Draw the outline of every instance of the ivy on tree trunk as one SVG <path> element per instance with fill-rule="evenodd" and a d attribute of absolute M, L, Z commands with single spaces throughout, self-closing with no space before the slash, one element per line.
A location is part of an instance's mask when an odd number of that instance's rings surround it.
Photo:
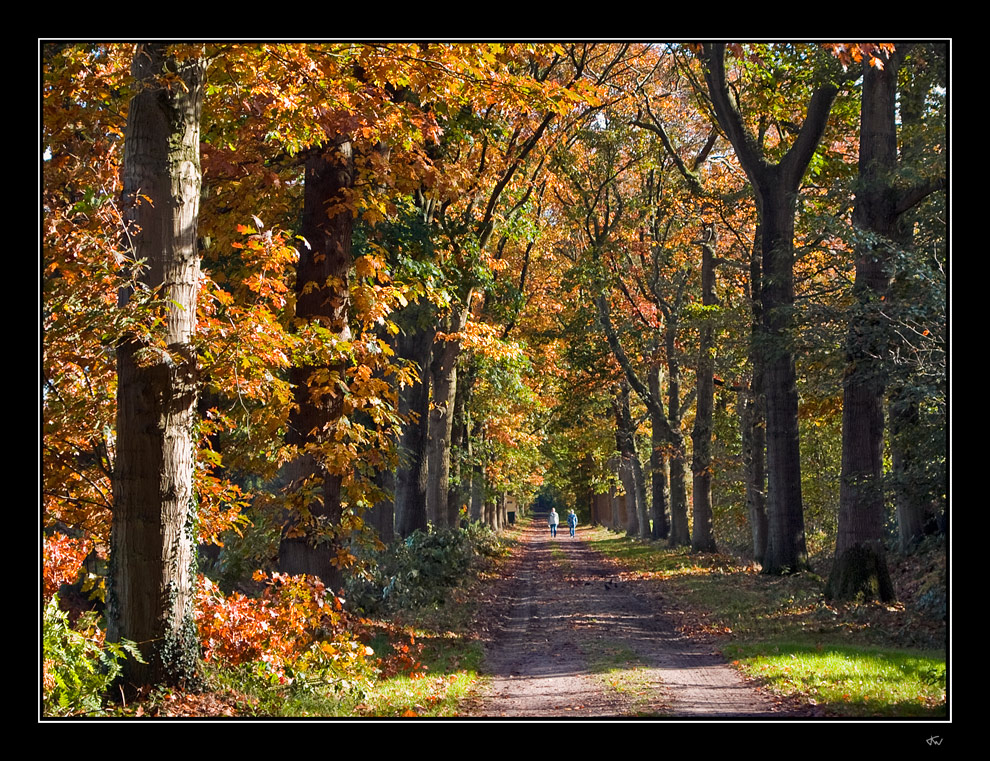
<path fill-rule="evenodd" d="M 127 659 L 121 679 L 132 685 L 188 683 L 196 676 L 198 645 L 193 615 L 195 558 L 195 502 L 192 485 L 195 452 L 195 418 L 197 394 L 196 352 L 194 342 L 200 261 L 196 242 L 200 191 L 199 130 L 205 65 L 196 52 L 180 57 L 163 44 L 138 44 L 132 61 L 136 92 L 129 105 L 123 167 L 123 208 L 138 281 L 155 295 L 151 308 L 164 326 L 164 334 L 126 336 L 117 347 L 116 460 L 113 475 L 114 498 L 107 616 L 109 641 L 137 641 L 146 662 Z M 126 290 L 119 299 L 124 306 L 136 295 Z"/>

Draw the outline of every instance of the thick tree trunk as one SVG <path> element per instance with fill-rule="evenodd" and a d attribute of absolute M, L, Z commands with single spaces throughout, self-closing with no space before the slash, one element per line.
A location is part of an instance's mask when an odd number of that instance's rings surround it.
<path fill-rule="evenodd" d="M 449 521 L 452 525 L 459 525 L 462 518 L 469 520 L 470 490 L 470 471 L 465 459 L 470 457 L 470 442 L 468 437 L 469 423 L 466 408 L 473 383 L 470 373 L 466 374 L 462 373 L 454 400 L 453 427 L 450 442 L 450 473 L 447 498 Z M 464 508 L 463 517 L 461 512 Z"/>
<path fill-rule="evenodd" d="M 450 465 L 455 399 L 457 391 L 457 363 L 461 350 L 460 339 L 450 339 L 451 334 L 463 330 L 469 316 L 469 310 L 466 305 L 455 314 L 444 320 L 433 348 L 433 359 L 430 371 L 432 394 L 428 440 L 429 461 L 428 514 L 436 526 L 456 526 L 456 505 L 452 510 L 448 503 Z"/>
<path fill-rule="evenodd" d="M 341 486 L 344 468 L 351 464 L 329 461 L 321 449 L 343 413 L 343 395 L 335 380 L 343 380 L 344 363 L 331 366 L 298 366 L 291 369 L 295 406 L 289 417 L 287 443 L 304 450 L 293 468 L 294 482 L 290 484 L 292 513 L 279 546 L 279 567 L 283 573 L 316 575 L 331 589 L 338 590 L 342 581 L 342 571 L 335 561 L 342 538 L 334 535 L 342 516 Z M 309 154 L 306 162 L 303 211 L 301 233 L 309 245 L 301 248 L 295 287 L 297 318 L 319 323 L 345 340 L 350 339 L 348 274 L 351 264 L 351 248 L 354 218 L 349 209 L 328 211 L 345 203 L 347 190 L 354 184 L 354 167 L 351 144 L 344 138 L 332 145 Z"/>
<path fill-rule="evenodd" d="M 762 565 L 765 558 L 769 532 L 766 505 L 765 427 L 765 398 L 763 394 L 763 369 L 762 354 L 758 345 L 762 315 L 759 298 L 762 287 L 762 258 L 759 252 L 759 230 L 750 261 L 750 302 L 753 317 L 749 345 L 749 359 L 752 370 L 752 381 L 749 388 L 740 392 L 740 419 L 746 480 L 746 501 L 752 535 L 754 560 Z"/>
<path fill-rule="evenodd" d="M 665 455 L 667 444 L 662 433 L 663 429 L 662 422 L 651 414 L 651 451 L 650 462 L 652 495 L 651 496 L 653 525 L 652 538 L 656 540 L 669 538 L 670 528 L 666 513 L 667 503 L 666 503 L 668 487 L 667 482 L 667 464 Z"/>
<path fill-rule="evenodd" d="M 669 478 L 670 492 L 671 526 L 670 536 L 668 542 L 671 547 L 684 546 L 690 546 L 690 528 L 688 516 L 688 498 L 687 494 L 688 462 L 683 437 L 680 437 L 679 443 L 674 445 L 673 451 L 668 460 L 670 472 Z"/>
<path fill-rule="evenodd" d="M 617 532 L 623 530 L 626 524 L 626 517 L 624 503 L 624 497 L 618 494 L 618 490 L 614 484 L 610 488 L 608 495 L 609 501 L 609 521 L 607 525 L 610 529 Z M 616 478 L 621 484 L 620 473 L 621 458 L 617 451 L 608 459 L 608 469 Z"/>
<path fill-rule="evenodd" d="M 803 570 L 807 564 L 802 498 L 798 416 L 798 401 L 795 358 L 792 344 L 794 291 L 793 272 L 793 223 L 796 192 L 789 192 L 768 181 L 760 194 L 763 276 L 761 302 L 763 320 L 761 342 L 763 348 L 768 486 L 768 544 L 763 566 L 763 573 L 778 574 Z"/>
<path fill-rule="evenodd" d="M 124 145 L 123 206 L 135 261 L 144 259 L 146 268 L 139 278 L 147 287 L 160 291 L 167 351 L 146 345 L 138 338 L 126 338 L 117 347 L 118 382 L 117 386 L 116 457 L 113 478 L 114 499 L 107 611 L 108 641 L 127 639 L 137 642 L 147 663 L 127 659 L 122 680 L 133 685 L 186 683 L 195 677 L 199 647 L 193 615 L 195 559 L 195 503 L 192 486 L 195 452 L 194 427 L 197 393 L 196 352 L 193 344 L 199 276 L 197 229 L 200 188 L 199 127 L 205 66 L 200 58 L 171 59 L 164 44 L 139 44 L 132 63 L 138 91 L 130 103 Z M 167 86 L 165 76 L 174 76 L 179 81 Z"/>
<path fill-rule="evenodd" d="M 692 550 L 714 552 L 716 548 L 713 526 L 712 485 L 712 437 L 714 414 L 714 331 L 710 317 L 706 316 L 700 330 L 695 422 L 692 434 L 693 456 L 692 462 L 693 482 L 693 517 Z M 702 245 L 702 281 L 704 306 L 714 306 L 719 303 L 715 293 L 715 249 L 714 226 L 710 226 L 709 240 Z"/>
<path fill-rule="evenodd" d="M 394 542 L 395 538 L 394 501 L 391 495 L 394 494 L 395 482 L 395 473 L 387 469 L 381 469 L 375 476 L 376 486 L 387 495 L 376 503 L 369 509 L 365 518 L 366 524 L 373 528 L 379 539 L 386 545 Z"/>
<path fill-rule="evenodd" d="M 434 336 L 432 329 L 399 336 L 399 355 L 416 363 L 420 373 L 420 382 L 400 391 L 400 415 L 407 419 L 400 442 L 395 496 L 396 530 L 401 537 L 407 537 L 417 530 L 428 531 L 427 499 L 428 473 L 427 442 L 429 422 L 429 368 Z"/>
<path fill-rule="evenodd" d="M 485 477 L 482 455 L 484 451 L 483 426 L 479 423 L 473 423 L 474 433 L 469 436 L 471 451 L 470 455 L 472 460 L 471 471 L 470 504 L 469 512 L 472 521 L 484 521 Z"/>
<path fill-rule="evenodd" d="M 846 352 L 848 367 L 844 378 L 842 467 L 836 553 L 826 592 L 831 598 L 893 600 L 895 595 L 886 565 L 884 545 L 884 500 L 882 462 L 884 430 L 883 410 L 885 383 L 883 360 L 888 339 L 882 318 L 877 314 L 889 292 L 890 278 L 887 248 L 872 241 L 897 239 L 897 194 L 893 185 L 897 163 L 896 98 L 899 57 L 896 53 L 883 69 L 865 65 L 861 113 L 859 181 L 853 218 L 854 227 L 872 234 L 869 240 L 858 244 L 854 288 L 855 306 L 848 330 Z"/>
<path fill-rule="evenodd" d="M 751 532 L 753 548 L 753 556 L 756 562 L 762 564 L 766 552 L 768 532 L 768 521 L 766 511 L 765 490 L 766 476 L 764 464 L 764 426 L 761 405 L 761 397 L 755 389 L 740 392 L 739 410 L 745 477 L 746 502 Z"/>
<path fill-rule="evenodd" d="M 796 138 L 777 165 L 767 162 L 761 144 L 749 133 L 735 99 L 729 94 L 724 63 L 725 44 L 704 44 L 705 77 L 715 112 L 757 194 L 762 270 L 761 292 L 762 332 L 759 337 L 763 358 L 763 381 L 766 399 L 766 439 L 768 482 L 768 545 L 763 565 L 763 573 L 778 574 L 802 570 L 807 564 L 802 501 L 795 359 L 792 343 L 794 296 L 793 260 L 794 217 L 801 181 L 823 135 L 837 90 L 831 83 L 818 86 L 809 100 L 806 117 Z"/>
<path fill-rule="evenodd" d="M 912 475 L 916 467 L 916 458 L 911 441 L 915 428 L 919 423 L 919 413 L 917 403 L 905 398 L 901 389 L 893 389 L 890 395 L 889 406 L 891 463 L 898 530 L 898 548 L 903 553 L 909 553 L 925 535 L 926 506 L 918 490 L 912 488 Z"/>
<path fill-rule="evenodd" d="M 888 395 L 892 478 L 896 508 L 900 551 L 909 553 L 926 534 L 926 524 L 930 525 L 934 506 L 919 484 L 920 471 L 926 467 L 925 458 L 917 452 L 918 429 L 921 419 L 918 401 L 899 382 L 891 387 Z M 897 53 L 910 51 L 911 77 L 898 77 L 901 84 L 897 94 L 897 111 L 900 128 L 900 163 L 910 167 L 925 164 L 929 147 L 923 138 L 923 126 L 928 106 L 929 78 L 923 74 L 932 67 L 936 59 L 947 54 L 940 44 L 897 45 Z M 903 285 L 913 279 L 910 274 L 905 277 L 893 267 L 893 282 L 888 303 L 897 311 L 911 300 L 902 293 Z M 922 180 L 920 186 L 928 192 L 910 186 L 902 188 L 902 197 L 912 196 L 916 203 L 930 193 L 944 186 L 944 177 L 936 182 Z M 899 220 L 895 239 L 905 251 L 913 247 L 913 229 L 903 215 Z M 911 356 L 914 350 L 902 344 L 897 349 Z M 897 204 L 907 212 L 909 204 Z"/>

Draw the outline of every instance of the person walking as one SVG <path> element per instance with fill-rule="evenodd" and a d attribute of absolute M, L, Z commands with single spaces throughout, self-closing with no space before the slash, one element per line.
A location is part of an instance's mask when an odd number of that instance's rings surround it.
<path fill-rule="evenodd" d="M 575 536 L 575 530 L 578 522 L 577 517 L 575 512 L 572 508 L 568 513 L 567 520 L 570 531 L 570 536 L 573 537 Z"/>
<path fill-rule="evenodd" d="M 551 508 L 548 521 L 551 534 L 552 537 L 556 537 L 557 528 L 559 521 L 559 517 L 555 509 L 556 508 Z"/>

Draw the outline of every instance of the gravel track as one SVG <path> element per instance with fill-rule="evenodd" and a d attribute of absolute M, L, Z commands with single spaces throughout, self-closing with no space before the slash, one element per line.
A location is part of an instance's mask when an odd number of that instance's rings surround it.
<path fill-rule="evenodd" d="M 537 515 L 535 524 L 522 529 L 509 579 L 501 580 L 490 615 L 492 633 L 486 645 L 486 672 L 492 676 L 490 687 L 467 707 L 466 715 L 477 717 L 539 717 L 551 719 L 571 717 L 781 717 L 785 715 L 770 697 L 748 683 L 708 645 L 679 633 L 663 609 L 663 599 L 646 582 L 619 579 L 612 565 L 580 537 L 570 538 L 565 525 L 553 539 Z"/>

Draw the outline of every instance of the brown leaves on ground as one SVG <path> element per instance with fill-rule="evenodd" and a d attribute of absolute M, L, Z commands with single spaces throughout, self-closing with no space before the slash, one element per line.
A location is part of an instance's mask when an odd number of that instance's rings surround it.
<path fill-rule="evenodd" d="M 137 703 L 132 703 L 130 708 L 124 707 L 121 712 L 126 716 L 155 718 L 216 717 L 233 717 L 250 713 L 249 707 L 253 701 L 248 697 L 230 690 L 196 693 L 173 690 L 152 696 L 139 697 Z"/>

